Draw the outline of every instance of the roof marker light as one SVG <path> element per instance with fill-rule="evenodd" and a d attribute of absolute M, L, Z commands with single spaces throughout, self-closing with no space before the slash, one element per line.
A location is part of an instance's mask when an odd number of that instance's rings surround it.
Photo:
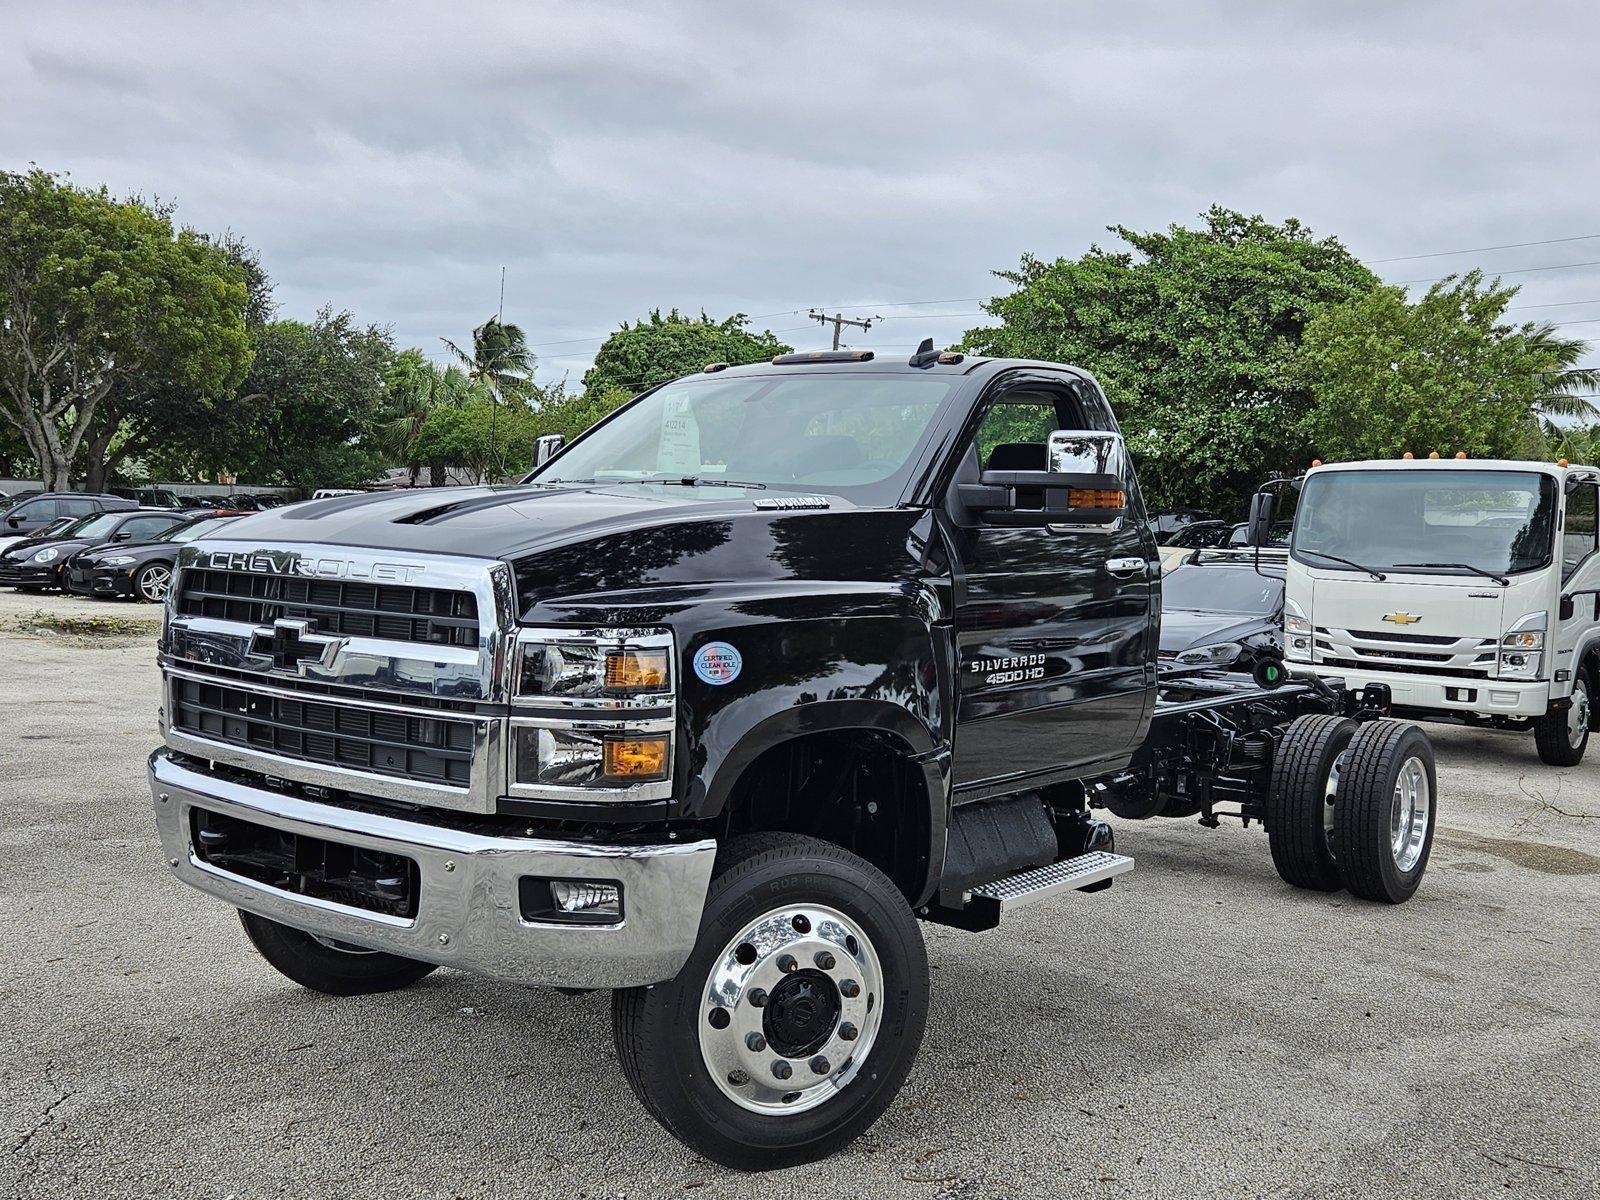
<path fill-rule="evenodd" d="M 1323 464 L 1321 458 L 1313 458 L 1311 465 L 1313 467 L 1319 467 Z"/>
<path fill-rule="evenodd" d="M 1464 460 L 1468 457 L 1465 451 L 1457 451 L 1454 457 L 1458 460 Z"/>
<path fill-rule="evenodd" d="M 1429 460 L 1438 460 L 1440 457 L 1439 451 L 1435 450 L 1429 452 Z"/>
<path fill-rule="evenodd" d="M 1568 460 L 1564 457 L 1557 459 L 1557 467 L 1565 468 L 1569 465 Z"/>
<path fill-rule="evenodd" d="M 1414 454 L 1409 451 L 1403 452 L 1402 459 L 1405 460 L 1414 460 Z"/>

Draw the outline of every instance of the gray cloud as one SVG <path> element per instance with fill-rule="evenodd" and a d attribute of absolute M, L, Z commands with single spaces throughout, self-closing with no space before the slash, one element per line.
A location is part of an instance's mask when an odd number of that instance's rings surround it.
<path fill-rule="evenodd" d="M 207 230 L 233 229 L 261 250 L 285 313 L 305 316 L 325 302 L 350 309 L 432 354 L 495 309 L 500 265 L 508 267 L 507 314 L 527 327 L 548 376 L 581 372 L 605 331 L 656 306 L 754 313 L 798 345 L 822 339 L 802 310 L 827 303 L 892 318 L 858 342 L 900 348 L 932 335 L 942 344 L 979 319 L 975 301 L 1021 253 L 1080 254 L 1111 222 L 1151 228 L 1189 219 L 1214 201 L 1277 218 L 1294 214 L 1373 258 L 1600 232 L 1600 170 L 1585 135 L 1595 127 L 1600 16 L 1591 4 L 1343 3 L 1337 6 L 1005 3 L 886 5 L 533 4 L 129 5 L 0 3 L 0 166 L 70 170 L 76 180 L 176 200 L 182 220 Z M 1427 278 L 1472 265 L 1499 270 L 1600 260 L 1600 240 L 1386 264 L 1390 279 Z M 1526 305 L 1593 300 L 1524 314 L 1565 321 L 1600 316 L 1600 268 L 1521 274 Z"/>

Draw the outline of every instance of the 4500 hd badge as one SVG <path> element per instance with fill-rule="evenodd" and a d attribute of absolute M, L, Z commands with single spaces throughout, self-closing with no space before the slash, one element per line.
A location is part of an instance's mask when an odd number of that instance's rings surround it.
<path fill-rule="evenodd" d="M 982 683 L 989 685 L 1000 685 L 1042 678 L 1045 673 L 1045 654 L 1039 653 L 1018 656 L 976 659 L 969 664 L 969 673 L 984 676 Z"/>

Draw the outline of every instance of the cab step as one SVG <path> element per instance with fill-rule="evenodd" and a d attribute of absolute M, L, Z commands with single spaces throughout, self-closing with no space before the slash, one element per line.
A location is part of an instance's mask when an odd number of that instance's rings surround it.
<path fill-rule="evenodd" d="M 934 906 L 919 914 L 932 921 L 975 931 L 990 929 L 998 925 L 1002 914 L 1067 891 L 1097 891 L 1109 886 L 1114 878 L 1133 869 L 1133 858 L 1112 852 L 1096 850 L 971 888 L 965 907 L 959 909 Z"/>

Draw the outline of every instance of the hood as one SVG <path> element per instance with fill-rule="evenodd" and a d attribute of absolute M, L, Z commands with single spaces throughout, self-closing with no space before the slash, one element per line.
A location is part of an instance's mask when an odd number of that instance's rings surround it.
<path fill-rule="evenodd" d="M 91 544 L 77 539 L 45 539 L 43 540 L 27 540 L 10 546 L 0 553 L 0 557 L 13 562 L 24 562 L 40 550 L 53 548 L 59 552 L 56 562 L 68 557 Z"/>
<path fill-rule="evenodd" d="M 135 554 L 146 551 L 159 550 L 178 545 L 169 541 L 140 541 L 132 542 L 99 543 L 90 547 L 82 552 L 82 558 L 91 561 L 107 556 L 125 554 Z"/>
<path fill-rule="evenodd" d="M 1174 654 L 1199 646 L 1244 639 L 1253 635 L 1276 631 L 1277 621 L 1271 618 L 1237 613 L 1177 609 L 1162 611 L 1159 644 L 1161 653 Z"/>
<path fill-rule="evenodd" d="M 1505 628 L 1507 594 L 1518 587 L 1516 576 L 1510 589 L 1484 577 L 1456 575 L 1423 575 L 1388 572 L 1383 583 L 1358 572 L 1308 571 L 1311 587 L 1309 615 L 1312 624 L 1318 628 L 1457 638 L 1499 639 Z M 1511 618 L 1523 615 L 1520 608 Z"/>

